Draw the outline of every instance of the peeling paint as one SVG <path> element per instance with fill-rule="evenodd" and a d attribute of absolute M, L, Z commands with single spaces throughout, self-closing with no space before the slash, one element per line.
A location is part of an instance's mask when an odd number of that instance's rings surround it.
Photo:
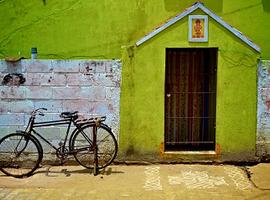
<path fill-rule="evenodd" d="M 262 60 L 259 62 L 258 75 L 258 95 L 257 116 L 257 148 L 257 155 L 261 157 L 262 158 L 269 157 L 270 155 L 270 61 L 268 60 Z"/>

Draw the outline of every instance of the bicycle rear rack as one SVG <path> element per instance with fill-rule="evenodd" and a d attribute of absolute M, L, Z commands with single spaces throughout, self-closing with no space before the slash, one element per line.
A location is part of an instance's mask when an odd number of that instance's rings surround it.
<path fill-rule="evenodd" d="M 79 119 L 75 120 L 76 124 L 80 124 L 93 123 L 99 122 L 100 123 L 105 121 L 106 120 L 106 116 L 102 116 L 102 117 L 89 118 L 83 119 L 85 118 L 81 119 L 83 118 L 77 118 Z"/>

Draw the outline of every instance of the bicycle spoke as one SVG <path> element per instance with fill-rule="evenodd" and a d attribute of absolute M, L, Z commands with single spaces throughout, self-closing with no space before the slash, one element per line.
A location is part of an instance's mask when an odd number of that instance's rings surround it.
<path fill-rule="evenodd" d="M 93 168 L 94 166 L 94 147 L 91 140 L 91 144 L 89 146 L 89 141 L 86 141 L 85 133 L 86 135 L 87 133 L 87 138 L 93 138 L 93 125 L 89 125 L 89 126 L 83 128 L 82 132 L 78 131 L 75 135 L 72 142 L 72 149 L 76 152 L 74 155 L 75 159 L 82 165 L 87 168 Z M 98 168 L 100 169 L 105 167 L 111 163 L 115 157 L 117 152 L 117 143 L 113 135 L 110 131 L 110 130 L 102 126 L 97 129 L 97 145 L 96 143 L 98 162 Z"/>
<path fill-rule="evenodd" d="M 1 139 L 0 144 L 0 168 L 5 174 L 10 175 L 16 177 L 21 177 L 29 175 L 37 168 L 41 158 L 41 153 L 35 141 L 29 138 L 25 139 L 25 135 L 17 133 L 16 134 L 12 134 L 8 135 Z"/>

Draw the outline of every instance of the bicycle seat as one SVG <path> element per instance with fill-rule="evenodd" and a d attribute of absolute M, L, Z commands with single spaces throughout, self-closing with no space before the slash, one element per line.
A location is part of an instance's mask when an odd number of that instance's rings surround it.
<path fill-rule="evenodd" d="M 73 111 L 75 112 L 62 112 L 60 115 L 61 118 L 67 118 L 78 117 L 77 113 L 79 112 L 77 111 Z"/>

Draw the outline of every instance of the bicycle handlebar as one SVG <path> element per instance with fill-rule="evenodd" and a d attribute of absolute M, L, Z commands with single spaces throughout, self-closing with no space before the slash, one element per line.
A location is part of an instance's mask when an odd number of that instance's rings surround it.
<path fill-rule="evenodd" d="M 37 114 L 41 116 L 44 116 L 44 113 L 41 111 L 47 111 L 47 108 L 39 108 L 37 109 L 33 111 L 32 110 L 31 116 L 35 116 Z"/>

